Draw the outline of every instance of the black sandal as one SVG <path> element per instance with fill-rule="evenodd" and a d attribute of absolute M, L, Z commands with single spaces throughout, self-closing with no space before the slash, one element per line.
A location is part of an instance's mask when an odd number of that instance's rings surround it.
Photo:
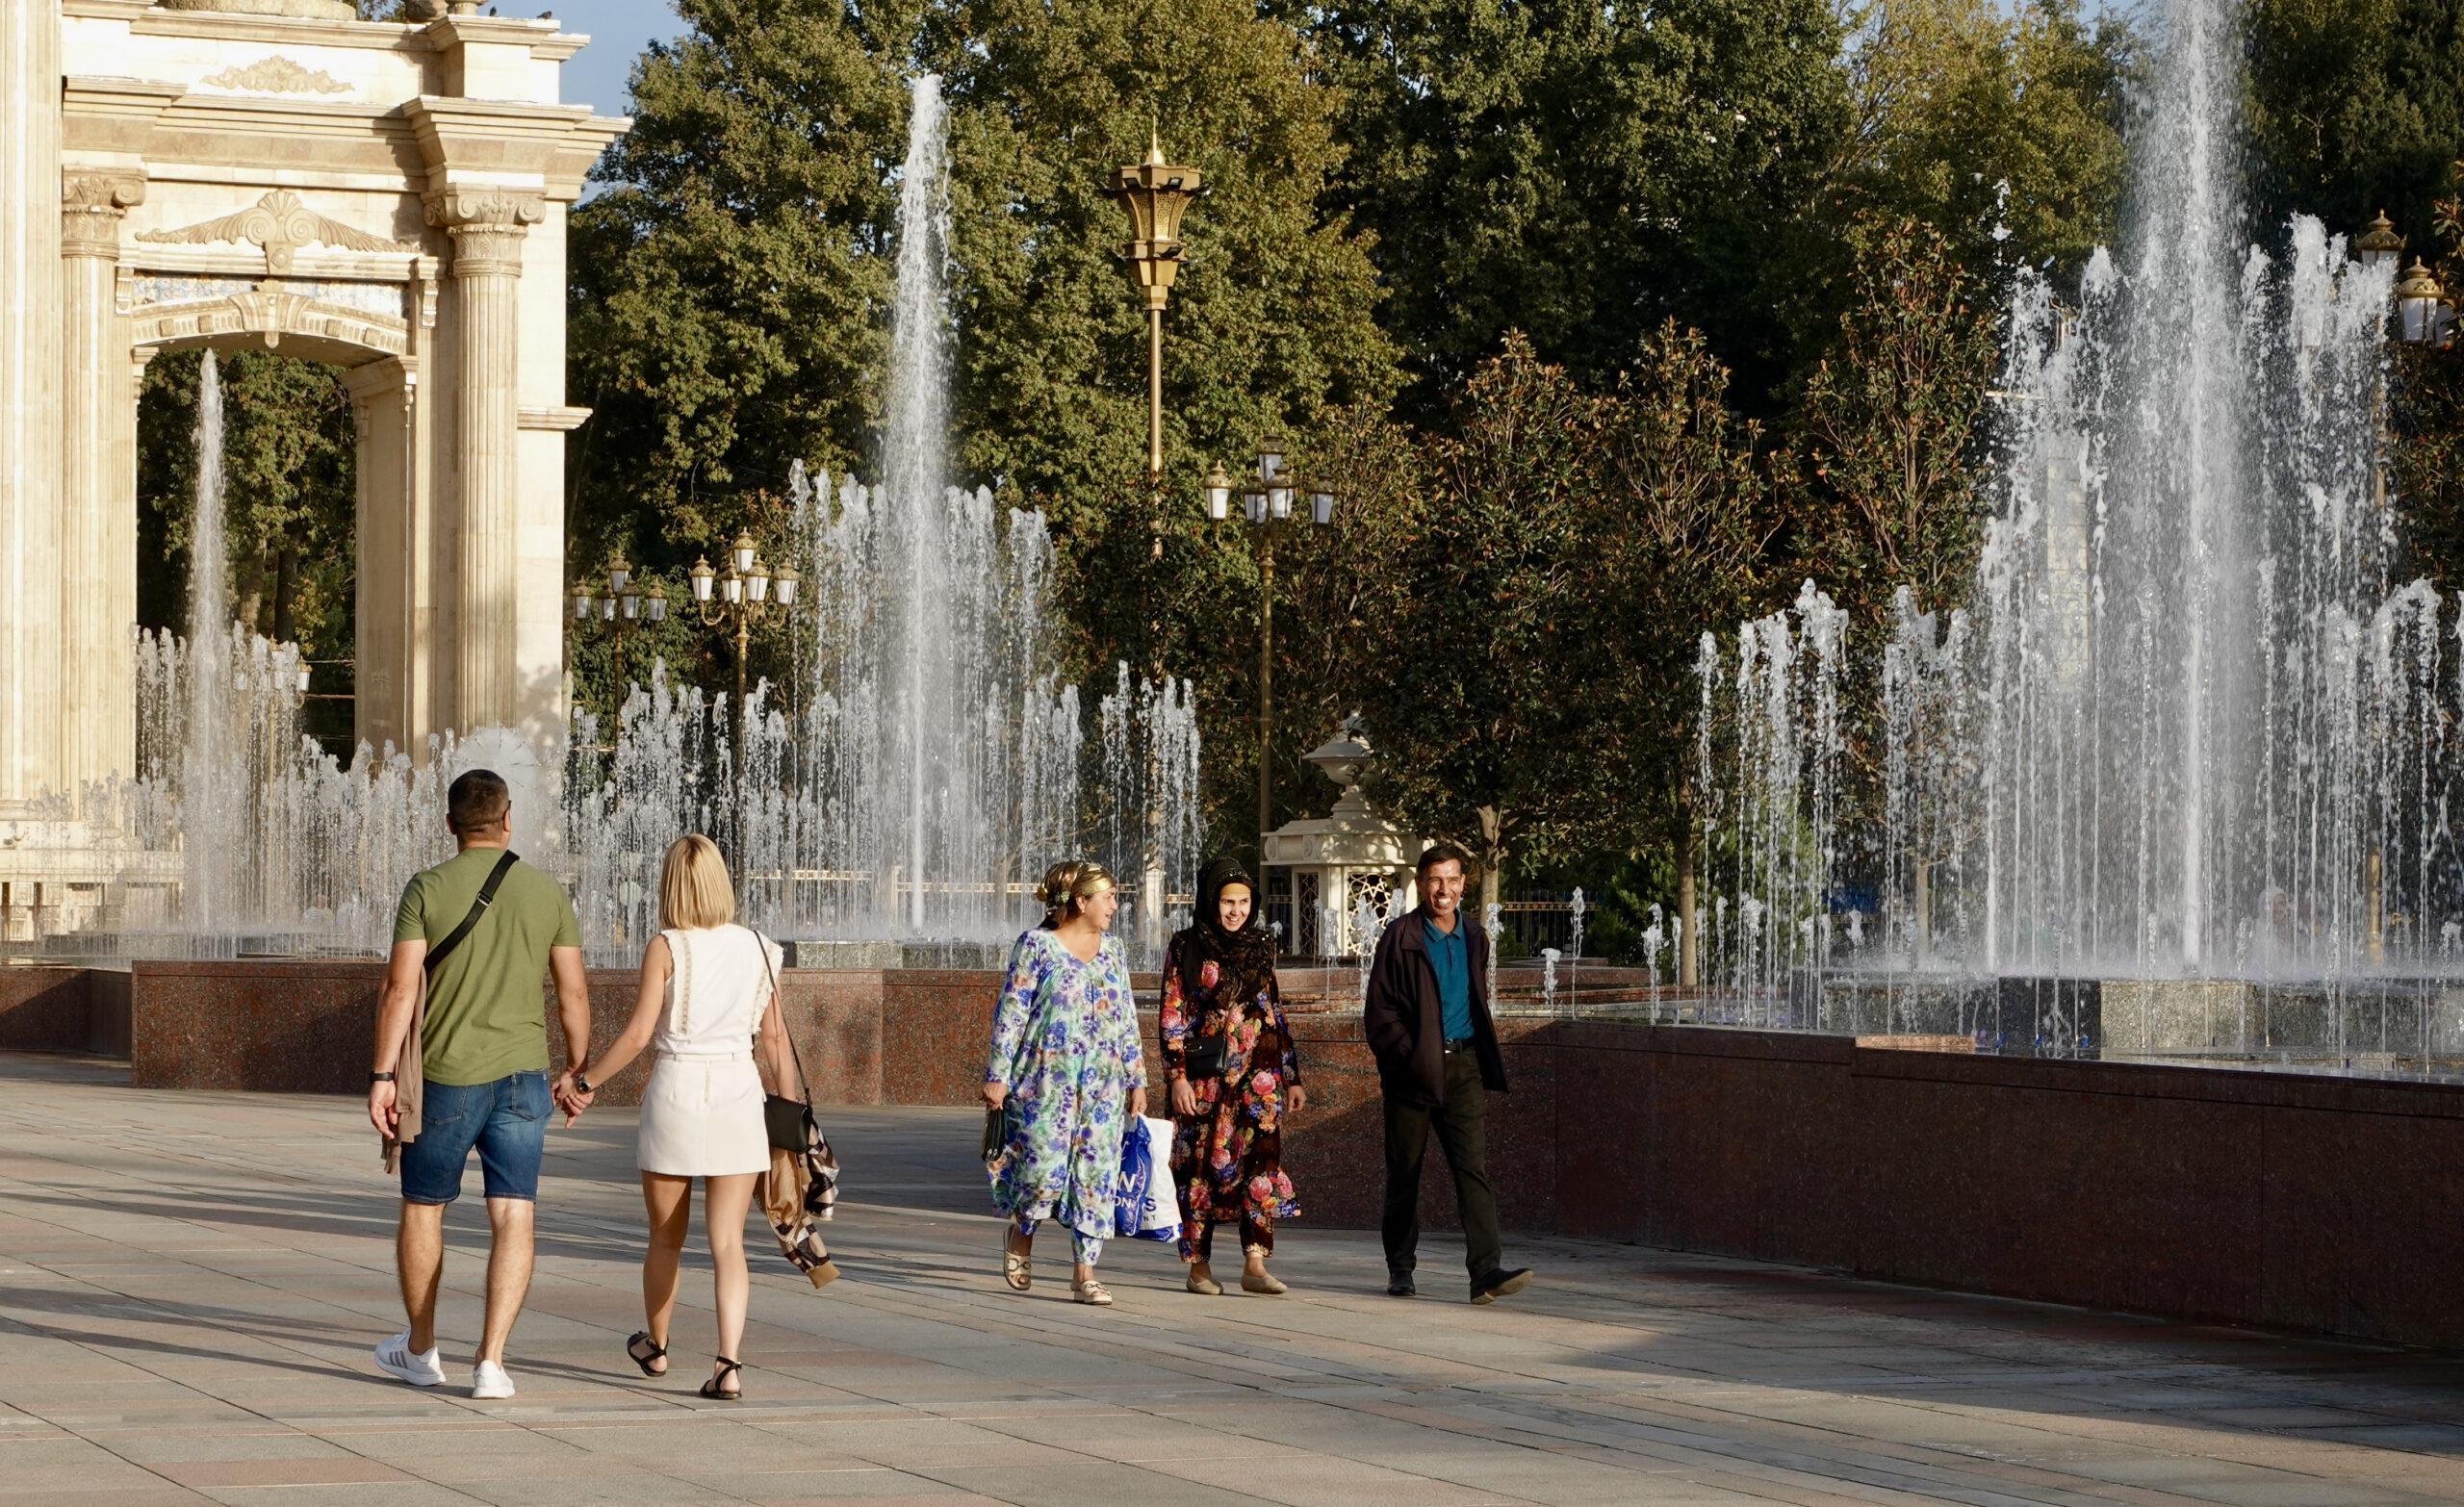
<path fill-rule="evenodd" d="M 627 1341 L 626 1352 L 646 1376 L 656 1378 L 664 1376 L 667 1372 L 651 1370 L 651 1363 L 668 1358 L 667 1349 L 651 1341 L 647 1332 L 635 1332 Z M 646 1355 L 636 1352 L 636 1345 L 647 1345 L 650 1353 Z"/>
<path fill-rule="evenodd" d="M 723 1357 L 715 1357 L 719 1369 L 699 1388 L 699 1395 L 709 1399 L 734 1402 L 742 1400 L 741 1381 L 735 1391 L 721 1390 L 718 1384 L 732 1372 L 740 1372 L 741 1366 L 739 1362 Z"/>

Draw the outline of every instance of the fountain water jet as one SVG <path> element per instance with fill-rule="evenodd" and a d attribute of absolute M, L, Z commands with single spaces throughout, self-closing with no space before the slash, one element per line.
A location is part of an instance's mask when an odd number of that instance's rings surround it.
<path fill-rule="evenodd" d="M 2442 604 L 2430 585 L 2395 579 L 2397 526 L 2378 472 L 2390 278 L 2352 261 L 2315 219 L 2296 218 L 2274 253 L 2252 245 L 2240 191 L 2241 9 L 2235 0 L 2175 0 L 2167 13 L 2149 105 L 2136 137 L 2124 246 L 2091 257 L 2073 309 L 2023 274 L 2008 316 L 1993 509 L 1970 602 L 1931 614 L 1902 591 L 1870 699 L 1860 699 L 1829 602 L 1810 583 L 1793 610 L 1741 627 L 1734 666 L 1706 638 L 1704 777 L 1715 787 L 1714 842 L 1741 925 L 1718 935 L 1718 977 L 1765 1008 L 1818 1024 L 1836 993 L 1824 975 L 1843 967 L 1899 975 L 1898 1011 L 1929 989 L 1975 1002 L 1980 980 L 2102 980 L 2104 1028 L 2135 1009 L 2143 1037 L 2348 1046 L 2350 981 L 2421 965 L 2426 933 L 2464 903 L 2443 805 L 2459 697 L 2441 677 Z M 1877 824 L 1850 819 L 1835 782 L 1841 700 L 1876 706 Z M 1831 923 L 1870 883 L 1879 925 L 1860 957 L 1841 950 Z M 2435 1001 L 2403 1006 L 2407 1044 L 2430 1053 L 2452 1008 Z M 2085 1047 L 2092 1018 L 2066 1003 L 2019 1028 Z M 2326 1000 L 2317 1031 L 2268 1009 L 2268 991 Z M 2220 1002 L 2243 1012 L 2229 1030 L 2212 1020 Z"/>

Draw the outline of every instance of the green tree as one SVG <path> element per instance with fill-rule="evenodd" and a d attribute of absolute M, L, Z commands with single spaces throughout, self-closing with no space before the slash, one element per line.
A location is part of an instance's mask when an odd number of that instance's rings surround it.
<path fill-rule="evenodd" d="M 1940 229 L 1967 265 L 1980 269 L 1998 260 L 2073 275 L 2095 244 L 2112 239 L 2125 165 L 2123 91 L 2135 69 L 2137 38 L 2124 22 L 2109 16 L 2091 26 L 2080 18 L 2075 0 L 2034 0 L 2009 12 L 1985 0 L 1871 0 L 1861 12 L 1849 61 L 1854 123 L 1822 224 L 1838 229 L 1861 214 L 1925 221 Z M 1835 266 L 1826 285 L 1846 292 L 1845 268 Z"/>
<path fill-rule="evenodd" d="M 1485 0 L 1341 0 L 1310 13 L 1329 75 L 1347 93 L 1341 134 L 1351 150 L 1335 196 L 1377 239 L 1373 255 L 1392 295 L 1384 317 L 1411 364 L 1406 416 L 1436 423 L 1452 395 L 1509 328 L 1525 332 L 1538 356 L 1605 382 L 1649 329 L 1669 316 L 1702 330 L 1757 398 L 1787 370 L 1787 331 L 1775 314 L 1790 226 L 1819 199 L 1848 123 L 1838 20 L 1829 0 L 1683 0 L 1631 7 Z"/>
<path fill-rule="evenodd" d="M 2335 232 L 2355 233 L 2383 208 L 2419 249 L 2430 249 L 2436 199 L 2449 187 L 2451 166 L 2464 151 L 2464 0 L 2251 0 L 2252 55 L 2247 114 L 2257 162 L 2255 211 L 2264 226 L 2299 212 L 2320 216 Z"/>
<path fill-rule="evenodd" d="M 777 502 L 790 461 L 801 458 L 841 473 L 868 453 L 894 227 L 893 168 L 907 115 L 901 76 L 913 13 L 861 13 L 821 0 L 682 0 L 687 36 L 647 51 L 631 76 L 633 126 L 594 170 L 607 190 L 574 213 L 571 222 L 570 390 L 595 412 L 570 444 L 569 551 L 577 568 L 594 568 L 613 550 L 657 565 L 682 564 Z"/>
<path fill-rule="evenodd" d="M 1973 570 L 1983 512 L 1978 435 L 1998 353 L 1995 320 L 1976 298 L 1976 284 L 1939 231 L 1920 223 L 1867 220 L 1857 226 L 1853 297 L 1840 322 L 1836 347 L 1815 368 L 1795 424 L 1804 453 L 1796 482 L 1798 543 L 1807 567 L 1865 623 L 1874 623 L 1899 584 L 1909 584 L 1926 611 L 1964 600 Z"/>
<path fill-rule="evenodd" d="M 1498 899 L 1505 867 L 1576 869 L 1647 847 L 1683 857 L 1694 703 L 1688 669 L 1700 631 L 1733 620 L 1754 587 L 1774 524 L 1769 486 L 1754 455 L 1760 432 L 1729 407 L 1729 376 L 1700 333 L 1668 323 L 1644 339 L 1605 396 L 1589 393 L 1562 368 L 1543 363 L 1519 334 L 1465 386 L 1450 432 L 1423 440 L 1424 501 L 1407 511 L 1387 610 L 1394 626 L 1376 649 L 1365 699 L 1370 731 L 1380 752 L 1374 785 L 1407 822 L 1462 843 L 1481 857 L 1483 904 Z"/>

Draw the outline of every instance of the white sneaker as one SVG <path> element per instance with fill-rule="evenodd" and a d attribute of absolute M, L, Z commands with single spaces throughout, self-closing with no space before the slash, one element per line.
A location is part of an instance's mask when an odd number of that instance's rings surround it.
<path fill-rule="evenodd" d="M 478 1362 L 478 1366 L 471 1369 L 471 1396 L 512 1396 L 512 1376 L 505 1375 L 505 1367 L 493 1362 Z"/>
<path fill-rule="evenodd" d="M 475 1366 L 471 1395 L 475 1399 L 501 1399 L 516 1396 L 516 1390 L 508 1374 L 500 1364 L 480 1360 Z"/>
<path fill-rule="evenodd" d="M 408 1328 L 378 1343 L 373 1350 L 374 1363 L 385 1372 L 411 1385 L 424 1388 L 442 1385 L 446 1379 L 438 1348 L 433 1345 L 424 1353 L 410 1351 Z"/>

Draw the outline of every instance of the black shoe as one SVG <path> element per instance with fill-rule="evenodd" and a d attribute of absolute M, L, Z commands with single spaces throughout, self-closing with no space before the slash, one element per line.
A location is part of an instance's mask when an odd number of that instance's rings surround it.
<path fill-rule="evenodd" d="M 1472 1282 L 1470 1302 L 1476 1305 L 1491 1304 L 1499 1297 L 1517 1293 L 1528 1286 L 1534 1274 L 1527 1268 L 1499 1268 Z"/>
<path fill-rule="evenodd" d="M 1414 1297 L 1417 1290 L 1412 1270 L 1390 1269 L 1390 1277 L 1387 1292 L 1391 1297 Z"/>

